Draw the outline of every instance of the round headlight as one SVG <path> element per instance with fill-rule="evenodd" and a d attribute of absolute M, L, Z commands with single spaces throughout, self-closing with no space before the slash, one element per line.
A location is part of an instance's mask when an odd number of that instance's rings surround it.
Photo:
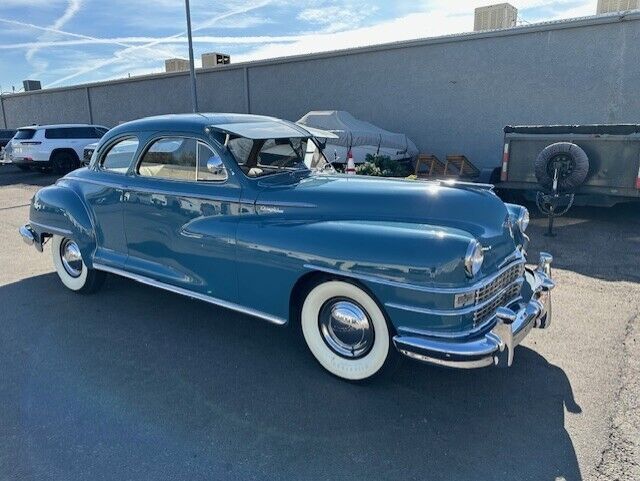
<path fill-rule="evenodd" d="M 479 272 L 482 265 L 484 259 L 484 255 L 482 247 L 478 241 L 472 240 L 469 244 L 465 257 L 465 270 L 468 277 L 473 277 Z"/>
<path fill-rule="evenodd" d="M 530 217 L 529 216 L 529 211 L 525 207 L 521 207 L 520 212 L 516 221 L 519 228 L 522 233 L 524 233 L 527 228 L 529 224 Z"/>

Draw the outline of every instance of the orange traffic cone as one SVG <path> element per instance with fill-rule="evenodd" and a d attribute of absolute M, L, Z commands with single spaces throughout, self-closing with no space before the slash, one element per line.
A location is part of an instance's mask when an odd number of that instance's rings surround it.
<path fill-rule="evenodd" d="M 346 174 L 355 175 L 356 173 L 355 164 L 353 159 L 353 155 L 351 149 L 349 149 L 347 155 L 347 159 Z"/>

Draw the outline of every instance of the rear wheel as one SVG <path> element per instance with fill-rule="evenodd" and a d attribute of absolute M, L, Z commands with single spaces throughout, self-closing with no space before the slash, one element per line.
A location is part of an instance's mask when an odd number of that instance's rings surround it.
<path fill-rule="evenodd" d="M 76 156 L 68 152 L 60 152 L 53 155 L 51 162 L 55 173 L 60 174 L 65 174 L 79 167 L 79 161 Z"/>
<path fill-rule="evenodd" d="M 390 331 L 383 313 L 373 298 L 361 288 L 348 282 L 333 280 L 321 283 L 310 290 L 303 302 L 300 318 L 303 335 L 309 349 L 319 363 L 333 375 L 349 381 L 363 381 L 391 370 L 399 356 L 392 345 Z"/>
<path fill-rule="evenodd" d="M 88 268 L 83 260 L 78 244 L 72 239 L 55 235 L 51 244 L 53 261 L 57 274 L 64 285 L 71 290 L 80 293 L 87 294 L 97 291 L 103 284 L 106 274 L 103 272 Z"/>

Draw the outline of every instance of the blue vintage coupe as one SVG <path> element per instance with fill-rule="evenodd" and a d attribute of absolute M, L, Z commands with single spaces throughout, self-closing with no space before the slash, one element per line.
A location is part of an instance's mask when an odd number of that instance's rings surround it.
<path fill-rule="evenodd" d="M 89 166 L 72 172 L 34 195 L 28 224 L 19 229 L 23 239 L 40 250 L 50 240 L 54 266 L 63 284 L 74 292 L 96 292 L 107 272 L 261 318 L 278 325 L 297 324 L 313 356 L 329 373 L 356 382 L 389 370 L 398 354 L 436 365 L 461 368 L 511 365 L 515 348 L 532 328 L 547 328 L 551 319 L 551 255 L 542 254 L 537 269 L 525 268 L 527 209 L 502 202 L 487 185 L 440 181 L 393 180 L 335 174 L 322 155 L 320 137 L 330 135 L 271 117 L 231 114 L 196 114 L 152 117 L 123 124 L 109 131 L 96 148 Z"/>

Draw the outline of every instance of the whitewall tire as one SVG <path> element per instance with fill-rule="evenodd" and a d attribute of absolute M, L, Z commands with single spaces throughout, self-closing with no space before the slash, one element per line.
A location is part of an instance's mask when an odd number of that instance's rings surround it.
<path fill-rule="evenodd" d="M 351 381 L 362 381 L 373 377 L 385 370 L 391 360 L 396 354 L 391 342 L 391 338 L 385 317 L 377 303 L 362 289 L 352 283 L 336 280 L 330 280 L 317 285 L 309 291 L 302 305 L 301 314 L 301 325 L 304 338 L 309 349 L 319 363 L 333 375 Z"/>
<path fill-rule="evenodd" d="M 69 289 L 76 292 L 85 293 L 93 292 L 101 286 L 105 276 L 103 272 L 96 271 L 87 267 L 82 258 L 78 245 L 71 239 L 56 235 L 52 238 L 51 246 L 53 262 L 55 269 L 62 283 Z"/>

